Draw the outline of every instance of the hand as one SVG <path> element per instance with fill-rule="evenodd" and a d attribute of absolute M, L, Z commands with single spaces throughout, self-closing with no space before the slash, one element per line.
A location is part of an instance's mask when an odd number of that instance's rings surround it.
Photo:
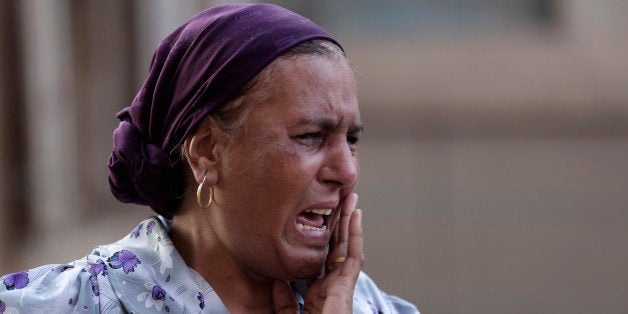
<path fill-rule="evenodd" d="M 304 298 L 305 302 L 304 313 L 353 313 L 353 297 L 355 285 L 364 263 L 363 246 L 362 211 L 355 208 L 357 204 L 357 195 L 353 193 L 345 198 L 342 204 L 331 219 L 330 228 L 332 235 L 329 251 L 326 261 L 324 274 L 320 277 L 315 279 L 309 284 L 307 293 Z M 276 313 L 299 313 L 299 308 L 287 282 L 276 281 L 273 286 L 274 309 Z"/>

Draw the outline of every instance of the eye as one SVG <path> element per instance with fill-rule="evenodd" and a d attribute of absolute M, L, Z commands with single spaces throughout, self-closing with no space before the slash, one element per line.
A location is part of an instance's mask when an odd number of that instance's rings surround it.
<path fill-rule="evenodd" d="M 306 133 L 296 136 L 300 141 L 307 145 L 314 145 L 321 146 L 324 141 L 324 134 L 320 132 L 309 132 L 311 133 Z"/>
<path fill-rule="evenodd" d="M 347 137 L 347 141 L 349 145 L 356 146 L 359 142 L 360 140 L 358 136 L 352 135 L 348 135 Z"/>

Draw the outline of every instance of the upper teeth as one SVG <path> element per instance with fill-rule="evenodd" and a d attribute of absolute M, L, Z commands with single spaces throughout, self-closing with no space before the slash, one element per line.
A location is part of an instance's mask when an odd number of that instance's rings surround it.
<path fill-rule="evenodd" d="M 311 212 L 322 215 L 330 215 L 332 211 L 332 209 L 308 209 L 310 210 L 305 210 L 305 212 Z"/>

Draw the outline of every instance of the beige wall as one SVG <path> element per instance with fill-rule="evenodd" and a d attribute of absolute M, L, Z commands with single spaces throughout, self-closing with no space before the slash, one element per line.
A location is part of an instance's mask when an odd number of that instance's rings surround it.
<path fill-rule="evenodd" d="M 628 217 L 628 86 L 628 27 L 626 2 L 617 0 L 591 1 L 560 1 L 560 22 L 551 32 L 513 31 L 473 37 L 440 37 L 418 40 L 354 37 L 337 30 L 358 72 L 361 108 L 366 131 L 361 150 L 360 204 L 365 214 L 367 271 L 385 290 L 413 301 L 426 313 L 628 313 Z M 108 192 L 105 162 L 111 146 L 111 133 L 116 124 L 114 113 L 129 103 L 144 76 L 155 42 L 196 10 L 209 5 L 208 1 L 61 1 L 13 0 L 0 5 L 0 16 L 9 16 L 12 2 L 22 20 L 37 18 L 37 22 L 20 24 L 25 51 L 15 68 L 22 76 L 24 98 L 5 86 L 14 73 L 3 70 L 0 91 L 3 124 L 0 149 L 0 205 L 2 236 L 0 257 L 0 274 L 48 263 L 58 263 L 82 257 L 95 245 L 118 240 L 151 211 L 117 203 Z M 13 128 L 7 126 L 10 99 L 18 99 L 23 109 L 20 123 Z M 5 195 L 14 195 L 16 172 L 25 182 L 17 181 L 23 204 L 12 203 Z M 1 56 L 12 55 L 7 35 L 2 35 Z M 25 157 L 16 161 L 10 153 L 22 151 Z M 6 231 L 18 225 L 23 232 Z M 15 144 L 22 137 L 25 147 Z"/>

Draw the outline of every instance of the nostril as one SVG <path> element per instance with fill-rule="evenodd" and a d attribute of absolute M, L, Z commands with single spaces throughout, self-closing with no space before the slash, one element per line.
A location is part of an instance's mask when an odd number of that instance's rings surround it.
<path fill-rule="evenodd" d="M 339 188 L 343 186 L 343 183 L 339 181 L 335 180 L 323 180 L 324 183 L 328 185 L 334 186 L 335 188 Z"/>

